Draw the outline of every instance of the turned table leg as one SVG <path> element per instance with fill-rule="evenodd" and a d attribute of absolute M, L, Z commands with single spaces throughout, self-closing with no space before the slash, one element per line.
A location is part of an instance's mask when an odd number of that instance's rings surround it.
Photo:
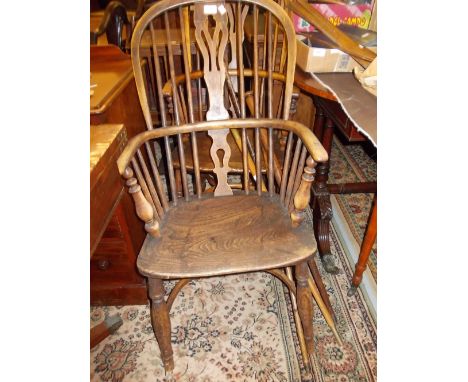
<path fill-rule="evenodd" d="M 322 264 L 327 272 L 334 274 L 338 273 L 338 268 L 334 263 L 331 253 L 330 246 L 330 223 L 333 215 L 329 192 L 327 186 L 330 163 L 328 161 L 323 163 L 318 163 L 316 170 L 316 174 L 315 181 L 312 188 L 314 197 L 313 200 L 313 217 L 314 231 Z M 330 118 L 326 118 L 325 126 L 323 126 L 323 116 L 321 113 L 321 108 L 317 106 L 317 117 L 320 118 L 314 126 L 314 131 L 320 133 L 323 127 L 323 135 L 321 140 L 322 144 L 330 156 L 334 127 L 332 120 Z"/>
<path fill-rule="evenodd" d="M 119 315 L 113 315 L 115 316 L 108 317 L 105 321 L 98 325 L 92 328 L 90 332 L 90 348 L 93 348 L 102 341 L 110 335 L 117 331 L 117 330 L 123 323 L 123 321 Z"/>
<path fill-rule="evenodd" d="M 348 292 L 348 296 L 353 296 L 356 292 L 357 288 L 360 284 L 362 280 L 363 273 L 367 266 L 367 262 L 377 235 L 377 194 L 375 194 L 374 201 L 373 205 L 371 210 L 370 217 L 362 243 L 358 260 L 355 267 L 355 271 L 353 275 L 351 287 Z"/>
<path fill-rule="evenodd" d="M 315 117 L 314 121 L 313 132 L 320 142 L 321 140 L 322 142 L 323 133 L 323 129 L 325 116 L 323 110 L 320 106 L 316 106 Z"/>

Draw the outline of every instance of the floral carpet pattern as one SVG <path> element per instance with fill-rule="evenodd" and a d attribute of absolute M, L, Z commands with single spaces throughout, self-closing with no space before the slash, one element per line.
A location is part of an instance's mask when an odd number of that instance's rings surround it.
<path fill-rule="evenodd" d="M 317 262 L 335 312 L 337 329 L 345 345 L 339 346 L 327 325 L 318 307 L 314 304 L 314 319 L 315 353 L 311 356 L 312 374 L 308 373 L 304 368 L 295 328 L 294 318 L 287 289 L 271 275 L 263 272 L 223 277 L 197 280 L 184 287 L 175 301 L 171 311 L 172 333 L 175 367 L 172 379 L 166 377 L 155 338 L 151 326 L 149 306 L 91 307 L 91 326 L 98 324 L 111 314 L 119 313 L 124 322 L 118 331 L 92 349 L 90 356 L 91 366 L 91 381 L 188 381 L 215 382 L 228 381 L 271 381 L 286 382 L 315 381 L 332 382 L 351 381 L 360 382 L 376 380 L 376 324 L 373 320 L 359 290 L 353 297 L 347 297 L 347 291 L 353 270 L 332 227 L 332 252 L 340 269 L 339 274 L 334 276 L 325 274 L 319 260 Z M 174 281 L 165 284 L 167 293 L 174 285 Z"/>
<path fill-rule="evenodd" d="M 343 145 L 340 140 L 334 137 L 330 159 L 330 168 L 329 179 L 330 183 L 364 182 L 377 181 L 377 162 L 365 152 L 360 144 Z M 339 195 L 335 195 L 337 202 L 356 241 L 361 245 L 366 228 L 374 194 L 355 193 L 357 194 Z M 375 243 L 368 262 L 368 267 L 372 274 L 373 278 L 377 281 L 377 243 Z"/>
<path fill-rule="evenodd" d="M 171 312 L 171 340 L 174 352 L 175 368 L 172 376 L 166 376 L 151 325 L 149 305 L 133 306 L 91 307 L 91 327 L 118 313 L 125 322 L 117 331 L 91 350 L 90 359 L 91 381 L 142 381 L 164 382 L 175 381 L 194 382 L 253 381 L 268 382 L 374 382 L 377 378 L 377 362 L 376 353 L 377 339 L 376 326 L 360 290 L 352 298 L 347 295 L 355 264 L 350 264 L 332 224 L 331 229 L 331 250 L 340 272 L 336 275 L 326 274 L 318 258 L 316 260 L 335 313 L 337 329 L 343 341 L 343 347 L 338 344 L 316 304 L 313 314 L 315 350 L 311 357 L 312 371 L 308 373 L 304 367 L 297 336 L 291 302 L 287 288 L 270 274 L 260 272 L 226 277 L 195 280 L 184 287 L 174 302 Z M 330 180 L 335 183 L 376 180 L 376 163 L 357 145 L 345 146 L 334 138 L 331 159 Z M 362 240 L 373 195 L 355 194 L 351 195 L 337 195 L 337 200 L 358 242 Z M 368 264 L 376 272 L 376 253 L 372 253 Z M 176 282 L 168 282 L 164 284 L 168 294 Z M 311 225 L 311 211 L 308 211 L 307 220 Z"/>

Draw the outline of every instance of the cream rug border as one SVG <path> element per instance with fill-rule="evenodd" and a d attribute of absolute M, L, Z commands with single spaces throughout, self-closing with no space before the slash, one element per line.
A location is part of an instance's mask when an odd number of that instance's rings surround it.
<path fill-rule="evenodd" d="M 360 250 L 360 245 L 356 240 L 347 223 L 343 213 L 334 195 L 331 195 L 331 201 L 333 214 L 332 223 L 341 242 L 345 253 L 353 267 L 356 263 L 358 259 Z M 364 272 L 362 281 L 360 287 L 374 321 L 377 321 L 377 285 L 368 267 Z"/>

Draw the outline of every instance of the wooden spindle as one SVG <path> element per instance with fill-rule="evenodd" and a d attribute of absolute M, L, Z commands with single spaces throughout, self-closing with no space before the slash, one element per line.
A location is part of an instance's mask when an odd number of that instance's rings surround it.
<path fill-rule="evenodd" d="M 245 83 L 244 76 L 243 53 L 242 44 L 244 37 L 244 23 L 245 17 L 242 11 L 241 1 L 237 2 L 237 21 L 236 32 L 237 58 L 238 64 L 237 66 L 239 74 L 239 87 L 240 111 L 240 118 L 244 119 L 246 115 L 245 102 Z M 248 11 L 248 6 L 246 6 L 244 11 Z"/>
<path fill-rule="evenodd" d="M 151 37 L 154 59 L 155 70 L 156 78 L 156 83 L 159 103 L 160 111 L 161 123 L 162 127 L 167 127 L 166 113 L 166 109 L 162 89 L 162 84 L 161 71 L 158 52 L 156 44 L 156 39 L 153 24 L 151 21 L 150 26 Z M 168 137 L 166 136 L 164 139 L 164 145 L 166 153 L 166 160 L 168 172 L 170 190 L 171 194 L 171 198 L 174 205 L 178 204 L 177 203 L 176 188 L 175 181 L 175 177 L 172 159 L 172 154 Z"/>
<path fill-rule="evenodd" d="M 188 13 L 188 8 L 184 8 L 184 13 L 180 7 L 179 12 L 182 36 L 184 36 L 182 46 L 182 52 L 184 65 L 185 81 L 188 104 L 188 119 L 190 123 L 194 123 L 193 101 L 192 97 L 190 73 L 191 73 L 191 53 Z M 199 161 L 198 152 L 197 137 L 195 132 L 191 132 L 191 140 L 193 160 L 196 194 L 198 198 L 201 198 L 201 179 Z"/>
<path fill-rule="evenodd" d="M 137 215 L 145 224 L 145 229 L 151 236 L 156 238 L 160 237 L 160 233 L 159 224 L 154 215 L 154 211 L 152 205 L 148 201 L 143 194 L 140 186 L 137 181 L 133 176 L 133 170 L 128 166 L 125 170 L 123 175 L 126 180 L 126 184 L 129 188 L 129 192 L 132 196 L 134 201 Z"/>
<path fill-rule="evenodd" d="M 285 156 L 283 164 L 283 171 L 281 180 L 280 193 L 280 200 L 283 201 L 285 196 L 289 170 L 291 156 L 292 146 L 294 135 L 292 132 L 289 132 L 285 151 Z"/>
<path fill-rule="evenodd" d="M 292 196 L 296 194 L 300 184 L 301 180 L 307 153 L 307 147 L 303 146 L 301 154 L 297 168 L 293 187 L 291 195 L 284 205 L 288 207 L 288 212 L 290 213 L 294 210 L 293 198 Z"/>
<path fill-rule="evenodd" d="M 268 13 L 267 34 L 268 34 L 267 45 L 268 67 L 268 101 L 267 99 L 268 107 L 268 118 L 273 118 L 273 70 L 274 60 L 272 48 L 272 41 L 270 36 L 272 32 L 272 17 L 271 13 Z M 274 185 L 273 162 L 274 149 L 273 144 L 273 129 L 269 127 L 268 132 L 268 185 L 269 195 L 272 196 L 274 195 Z"/>
<path fill-rule="evenodd" d="M 296 143 L 296 147 L 294 153 L 292 162 L 289 174 L 287 187 L 286 191 L 285 198 L 283 201 L 282 199 L 283 205 L 287 207 L 292 194 L 293 186 L 296 174 L 298 161 L 299 161 L 300 152 L 302 147 L 302 142 L 299 138 Z"/>
<path fill-rule="evenodd" d="M 150 162 L 152 167 L 153 173 L 155 177 L 156 187 L 164 212 L 167 212 L 169 208 L 168 199 L 166 192 L 163 186 L 162 180 L 156 163 L 156 157 L 155 155 L 150 157 Z M 155 140 L 154 145 L 154 153 L 158 152 L 157 151 L 157 146 L 158 144 Z M 148 145 L 149 147 L 149 142 L 145 142 L 145 146 Z"/>
<path fill-rule="evenodd" d="M 179 107 L 180 112 L 181 110 L 181 123 L 183 124 L 188 123 L 188 112 L 182 87 L 182 85 L 179 85 L 176 90 L 178 90 L 178 95 L 176 91 L 177 100 Z"/>
<path fill-rule="evenodd" d="M 253 39 L 254 37 L 253 46 L 254 51 L 253 54 L 253 59 L 254 81 L 254 117 L 258 119 L 260 115 L 259 112 L 259 89 L 258 66 L 258 21 L 259 13 L 256 3 L 253 6 L 254 21 L 253 30 Z"/>
<path fill-rule="evenodd" d="M 137 149 L 137 154 L 146 183 L 154 205 L 159 218 L 163 217 L 163 210 L 157 193 L 149 172 L 145 162 L 145 160 L 142 154 L 140 148 L 138 151 Z"/>
<path fill-rule="evenodd" d="M 262 71 L 265 71 L 267 67 L 267 45 L 270 40 L 270 36 L 268 32 L 269 19 L 271 14 L 263 8 L 264 22 L 264 35 L 262 51 L 262 63 L 261 65 Z M 266 102 L 265 95 L 265 78 L 262 76 L 260 83 L 260 115 L 265 116 L 265 100 Z"/>
<path fill-rule="evenodd" d="M 305 208 L 309 205 L 310 197 L 310 193 L 311 185 L 314 179 L 315 169 L 316 164 L 310 155 L 307 159 L 306 164 L 302 178 L 299 188 L 294 197 L 294 205 L 295 207 L 292 213 L 290 214 L 292 222 L 292 227 L 298 227 L 305 218 Z"/>
<path fill-rule="evenodd" d="M 168 12 L 164 12 L 164 17 L 166 36 L 168 52 L 168 58 L 170 78 L 172 86 L 173 92 L 173 101 L 175 123 L 178 127 L 180 124 L 180 112 L 178 102 L 177 90 L 177 86 L 175 80 L 175 69 L 171 35 L 169 25 L 169 21 Z M 184 196 L 186 201 L 189 201 L 189 195 L 187 178 L 187 174 L 183 141 L 181 134 L 178 134 L 177 137 L 179 156 L 180 168 L 182 185 Z"/>
<path fill-rule="evenodd" d="M 279 27 L 277 22 L 275 22 L 274 34 L 273 43 L 273 55 L 272 53 L 273 61 L 272 66 L 274 72 L 276 69 L 276 51 L 278 43 L 278 29 Z"/>

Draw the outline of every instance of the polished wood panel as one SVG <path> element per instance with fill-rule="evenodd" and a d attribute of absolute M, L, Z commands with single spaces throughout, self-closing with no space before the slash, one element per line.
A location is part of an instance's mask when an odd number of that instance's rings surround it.
<path fill-rule="evenodd" d="M 138 97 L 130 57 L 121 52 L 117 47 L 111 46 L 91 46 L 90 57 L 91 84 L 97 85 L 94 89 L 94 93 L 90 98 L 90 122 L 95 125 L 109 123 L 124 123 L 129 137 L 131 137 L 145 130 L 145 124 L 141 108 L 138 101 Z"/>
<path fill-rule="evenodd" d="M 126 131 L 123 125 L 109 125 L 91 126 L 90 131 L 90 241 L 90 253 L 93 254 L 98 244 L 116 206 L 120 200 L 123 190 L 123 186 L 115 164 L 118 157 L 121 153 L 127 141 Z"/>
<path fill-rule="evenodd" d="M 91 178 L 91 210 L 97 211 L 91 215 L 91 248 L 92 258 L 90 263 L 91 289 L 91 305 L 112 305 L 143 304 L 147 303 L 147 292 L 145 279 L 136 270 L 136 257 L 143 242 L 145 233 L 135 213 L 131 196 L 123 189 L 124 185 L 118 173 L 116 165 L 117 154 L 111 148 L 106 150 L 104 144 L 97 139 L 95 144 L 91 143 L 91 157 L 97 164 L 94 173 L 100 175 Z M 91 73 L 91 83 L 97 84 L 90 99 L 90 120 L 95 127 L 91 137 L 96 139 L 104 134 L 103 125 L 114 124 L 125 125 L 124 134 L 129 138 L 146 129 L 136 90 L 130 58 L 114 46 L 92 46 L 90 67 Z M 103 153 L 98 155 L 93 147 L 99 147 Z"/>

